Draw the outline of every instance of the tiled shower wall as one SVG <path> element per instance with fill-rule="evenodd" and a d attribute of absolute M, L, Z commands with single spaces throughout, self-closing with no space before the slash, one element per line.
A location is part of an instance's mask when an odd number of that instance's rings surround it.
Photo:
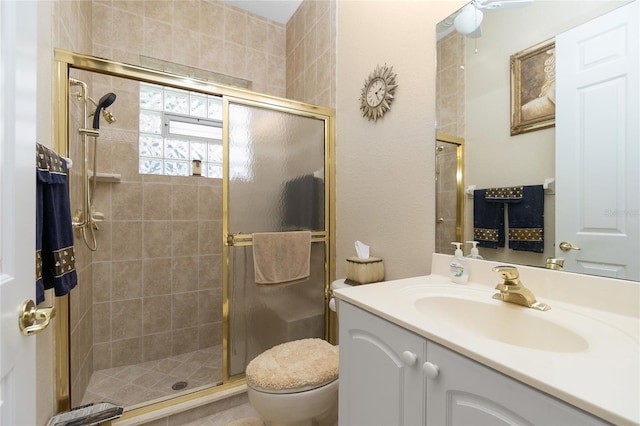
<path fill-rule="evenodd" d="M 453 31 L 438 42 L 437 49 L 437 91 L 436 95 L 437 109 L 437 132 L 453 136 L 464 138 L 465 134 L 464 71 L 464 49 L 465 37 L 456 31 Z M 437 206 L 436 215 L 438 219 L 436 226 L 436 251 L 440 253 L 453 253 L 453 246 L 449 243 L 456 240 L 457 195 L 456 176 L 457 159 L 455 145 L 447 143 L 436 143 L 443 148 L 436 153 L 439 171 L 436 190 Z"/>
<path fill-rule="evenodd" d="M 221 180 L 198 177 L 178 177 L 143 175 L 138 174 L 138 109 L 139 83 L 122 79 L 95 76 L 94 88 L 99 94 L 114 91 L 119 97 L 110 109 L 119 119 L 114 125 L 102 124 L 98 152 L 98 171 L 120 175 L 120 182 L 97 184 L 96 210 L 104 213 L 107 219 L 101 223 L 98 238 L 99 249 L 93 254 L 93 320 L 94 366 L 96 370 L 159 359 L 220 344 L 222 340 L 221 287 L 222 195 Z"/>
<path fill-rule="evenodd" d="M 464 36 L 454 31 L 437 42 L 437 71 L 436 76 L 437 82 L 436 86 L 437 90 L 436 97 L 437 106 L 436 110 L 437 116 L 437 131 L 450 135 L 464 138 L 465 134 L 464 119 L 465 108 L 464 97 L 465 93 L 464 76 Z"/>
<path fill-rule="evenodd" d="M 142 65 L 141 55 L 252 81 L 251 90 L 281 97 L 285 96 L 285 26 L 216 1 L 203 0 L 173 1 L 142 0 L 138 1 L 103 1 L 93 0 L 92 4 L 93 50 L 94 55 L 132 64 Z"/>
<path fill-rule="evenodd" d="M 92 253 L 75 232 L 76 267 L 78 275 L 79 285 L 70 294 L 70 340 L 75 343 L 71 346 L 70 361 L 70 379 L 72 388 L 79 388 L 83 392 L 93 371 L 92 328 L 93 330 L 92 279 L 93 273 L 91 259 Z M 91 2 L 56 1 L 51 4 L 51 38 L 53 47 L 80 52 L 91 52 L 92 31 L 91 20 L 92 13 Z M 75 167 L 70 170 L 70 191 L 72 206 L 78 206 L 81 168 L 78 161 Z M 71 152 L 70 156 L 75 159 L 80 159 L 80 138 L 77 131 L 69 130 Z M 87 74 L 81 76 L 88 80 Z M 76 110 L 74 115 L 79 116 Z"/>
<path fill-rule="evenodd" d="M 208 308 L 193 302 L 206 292 L 213 293 L 213 303 L 218 300 L 219 257 L 205 241 L 194 243 L 203 231 L 212 236 L 212 241 L 220 241 L 219 235 L 209 233 L 206 228 L 215 228 L 215 200 L 221 198 L 219 183 L 183 178 L 150 177 L 137 180 L 131 175 L 133 168 L 127 168 L 120 183 L 98 183 L 97 210 L 105 212 L 110 222 L 100 223 L 99 252 L 93 255 L 76 235 L 77 266 L 80 286 L 71 293 L 71 361 L 72 405 L 78 405 L 92 372 L 128 358 L 147 359 L 155 353 L 166 353 L 174 344 L 195 347 L 207 344 L 205 335 L 219 339 L 216 322 Z M 144 56 L 211 71 L 251 81 L 251 89 L 257 92 L 335 107 L 335 0 L 306 0 L 286 27 L 216 1 L 64 1 L 56 0 L 52 7 L 52 47 L 94 55 L 133 64 L 141 64 Z M 137 89 L 108 81 L 90 86 L 90 95 L 97 97 L 108 91 L 115 91 L 119 97 L 111 109 L 120 121 L 100 135 L 98 171 L 115 171 L 108 162 L 117 159 L 118 168 L 137 159 L 134 132 L 119 131 L 123 122 L 136 119 L 135 112 L 126 109 Z M 169 299 L 180 307 L 170 321 L 179 322 L 190 308 L 192 316 L 180 344 L 166 328 L 168 320 L 151 321 L 152 311 L 165 308 Z M 79 170 L 77 166 L 71 173 L 71 186 L 74 208 L 79 205 Z M 75 129 L 70 129 L 72 158 L 79 159 L 79 138 Z M 212 321 L 209 332 L 189 325 L 201 324 L 202 315 Z M 165 291 L 170 286 L 179 290 L 180 296 L 169 296 Z M 106 342 L 106 334 L 117 337 L 115 346 Z M 91 83 L 92 77 L 85 73 L 77 76 Z M 201 313 L 194 322 L 193 311 L 196 306 Z M 166 244 L 169 233 L 177 243 Z M 132 259 L 124 259 L 125 252 L 133 255 Z M 201 212 L 211 209 L 212 216 Z"/>
<path fill-rule="evenodd" d="M 336 1 L 323 0 L 313 1 L 308 0 L 303 2 L 287 24 L 286 31 L 286 92 L 287 98 L 309 103 L 331 107 L 335 107 L 336 99 L 335 93 L 336 45 Z"/>

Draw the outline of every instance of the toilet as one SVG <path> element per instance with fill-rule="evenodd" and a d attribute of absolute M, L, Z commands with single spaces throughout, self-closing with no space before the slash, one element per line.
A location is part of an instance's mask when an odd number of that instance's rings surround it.
<path fill-rule="evenodd" d="M 305 425 L 322 426 L 337 425 L 338 393 L 338 369 L 339 363 L 338 348 L 321 339 L 309 338 L 284 343 L 267 350 L 252 360 L 245 369 L 250 403 L 264 421 L 273 426 L 300 426 Z"/>

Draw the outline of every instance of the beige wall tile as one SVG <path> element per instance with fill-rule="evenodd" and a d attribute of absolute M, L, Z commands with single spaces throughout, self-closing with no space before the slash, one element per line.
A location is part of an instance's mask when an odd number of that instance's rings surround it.
<path fill-rule="evenodd" d="M 143 333 L 146 337 L 150 335 L 165 332 L 171 329 L 171 318 L 170 314 L 171 310 L 171 304 L 172 300 L 170 295 L 164 295 L 162 296 L 155 296 L 145 297 L 143 303 Z M 148 358 L 144 360 L 150 360 Z"/>
<path fill-rule="evenodd" d="M 167 258 L 171 256 L 171 249 L 172 227 L 171 221 L 145 221 L 143 227 L 143 258 Z"/>
<path fill-rule="evenodd" d="M 191 352 L 197 350 L 199 345 L 198 340 L 198 330 L 197 325 L 196 327 L 184 328 L 176 330 L 173 330 L 172 339 L 172 354 L 177 355 L 184 353 Z"/>
<path fill-rule="evenodd" d="M 145 8 L 145 2 L 138 0 L 119 0 L 113 3 L 114 8 L 118 8 L 131 13 L 138 15 L 143 15 Z"/>
<path fill-rule="evenodd" d="M 171 23 L 173 19 L 174 13 L 174 1 L 163 1 L 145 0 L 145 16 L 151 18 L 159 20 L 167 23 Z M 190 13 L 186 9 L 185 12 Z"/>
<path fill-rule="evenodd" d="M 225 39 L 230 42 L 240 45 L 246 45 L 247 37 L 247 13 L 239 9 L 231 7 L 232 8 L 226 8 L 224 12 L 225 27 Z"/>
<path fill-rule="evenodd" d="M 112 300 L 111 299 L 112 266 L 111 262 L 97 262 L 92 265 L 93 272 L 92 279 L 92 285 L 94 286 L 93 295 L 93 303 L 98 303 Z"/>
<path fill-rule="evenodd" d="M 201 6 L 202 2 L 199 0 L 174 0 L 174 12 L 172 16 L 174 25 L 186 29 L 194 31 L 200 31 L 199 24 L 201 12 Z"/>
<path fill-rule="evenodd" d="M 173 53 L 172 57 L 172 61 L 177 63 L 195 67 L 199 66 L 200 44 L 200 33 L 179 27 L 173 27 L 174 36 L 172 40 L 172 49 Z"/>
<path fill-rule="evenodd" d="M 142 336 L 142 298 L 135 299 L 121 300 L 112 302 L 111 328 L 111 332 L 113 340 L 127 339 Z"/>
<path fill-rule="evenodd" d="M 199 25 L 200 25 L 200 32 L 219 39 L 224 39 L 225 31 L 224 32 L 225 26 L 225 7 L 219 3 L 207 1 L 201 2 Z"/>
<path fill-rule="evenodd" d="M 212 323 L 221 319 L 221 317 L 222 305 L 220 297 L 216 297 L 218 292 L 213 289 L 208 290 L 201 290 L 197 292 L 197 301 L 198 305 L 197 309 L 198 315 L 197 319 L 199 324 Z"/>
<path fill-rule="evenodd" d="M 112 358 L 111 367 L 117 367 L 132 364 L 136 364 L 142 362 L 142 338 L 138 337 L 136 338 L 126 339 L 112 342 L 111 347 L 112 354 L 111 355 Z"/>
<path fill-rule="evenodd" d="M 143 180 L 140 174 L 139 175 L 138 148 L 137 143 L 135 144 L 129 142 L 114 141 L 110 142 L 113 146 L 113 161 L 112 172 L 121 175 L 122 181 L 135 182 Z"/>
<path fill-rule="evenodd" d="M 222 190 L 220 180 L 215 180 L 211 185 L 201 186 L 198 187 L 198 220 L 210 220 L 222 217 Z"/>
<path fill-rule="evenodd" d="M 124 182 L 112 186 L 112 214 L 113 220 L 142 220 L 142 183 L 129 183 Z"/>
<path fill-rule="evenodd" d="M 172 294 L 172 324 L 177 324 L 176 328 L 182 329 L 194 326 L 194 320 L 198 318 L 197 312 L 198 306 L 198 298 L 199 292 L 189 292 L 183 293 Z"/>
<path fill-rule="evenodd" d="M 178 185 L 174 184 L 172 187 L 171 206 L 172 212 L 172 220 L 196 220 L 198 217 L 198 186 L 188 185 Z"/>
<path fill-rule="evenodd" d="M 172 356 L 172 347 L 171 343 L 172 339 L 172 335 L 171 331 L 154 334 L 144 336 L 143 345 L 143 358 L 144 362 L 166 358 Z"/>
<path fill-rule="evenodd" d="M 118 261 L 113 263 L 112 279 L 111 286 L 112 300 L 120 300 L 137 298 L 142 296 L 142 260 L 132 260 L 130 261 Z"/>
<path fill-rule="evenodd" d="M 198 331 L 198 348 L 201 349 L 208 348 L 217 345 L 219 345 L 222 340 L 222 322 L 214 323 L 202 324 L 197 327 Z M 213 381 L 221 380 L 221 369 L 214 369 L 212 368 L 210 373 L 213 377 Z M 202 377 L 200 374 L 198 377 Z"/>
<path fill-rule="evenodd" d="M 93 305 L 93 341 L 94 345 L 100 343 L 111 341 L 111 302 L 106 302 L 104 303 L 97 303 Z"/>
<path fill-rule="evenodd" d="M 169 259 L 147 259 L 143 261 L 143 296 L 154 296 L 167 294 L 171 294 L 171 269 Z"/>
<path fill-rule="evenodd" d="M 115 43 L 109 43 L 103 40 L 98 39 L 98 43 L 103 43 L 107 45 L 125 45 L 129 50 L 141 52 L 143 48 L 144 33 L 145 31 L 143 16 L 131 13 L 127 13 L 121 10 L 114 9 L 114 16 L 115 24 L 118 28 L 118 31 L 111 30 L 117 37 Z M 118 5 L 119 2 L 114 2 L 114 5 Z"/>
<path fill-rule="evenodd" d="M 212 255 L 210 256 L 199 256 L 199 277 L 198 279 L 199 289 L 204 289 L 208 288 L 221 287 L 222 255 Z"/>
<path fill-rule="evenodd" d="M 172 265 L 172 293 L 179 293 L 198 290 L 198 256 L 191 256 L 189 257 L 183 257 L 173 258 Z"/>
<path fill-rule="evenodd" d="M 171 199 L 171 185 L 154 183 L 145 183 L 143 190 L 143 215 L 145 220 L 171 220 L 171 215 L 170 201 Z"/>
<path fill-rule="evenodd" d="M 97 343 L 93 345 L 93 364 L 95 370 L 99 370 L 113 367 L 112 366 L 111 361 L 111 342 L 106 342 L 104 343 Z"/>
<path fill-rule="evenodd" d="M 124 222 L 112 222 L 112 235 L 113 247 L 112 256 L 113 260 L 123 260 L 140 259 L 142 255 L 142 222 L 138 221 L 128 221 Z"/>
<path fill-rule="evenodd" d="M 172 221 L 172 256 L 192 256 L 198 254 L 198 221 Z"/>
<path fill-rule="evenodd" d="M 222 249 L 221 245 L 222 237 L 222 223 L 219 219 L 215 221 L 202 221 L 198 222 L 198 253 L 201 255 L 208 255 L 220 253 Z"/>

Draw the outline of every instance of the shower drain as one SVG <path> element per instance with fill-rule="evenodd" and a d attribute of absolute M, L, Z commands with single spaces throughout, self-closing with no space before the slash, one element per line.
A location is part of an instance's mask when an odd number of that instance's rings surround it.
<path fill-rule="evenodd" d="M 187 387 L 188 383 L 185 381 L 179 381 L 172 385 L 172 389 L 175 390 L 181 390 Z"/>

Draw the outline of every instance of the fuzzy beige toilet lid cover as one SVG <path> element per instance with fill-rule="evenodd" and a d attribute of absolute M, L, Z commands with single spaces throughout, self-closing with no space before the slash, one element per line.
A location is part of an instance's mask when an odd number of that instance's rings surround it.
<path fill-rule="evenodd" d="M 246 376 L 248 385 L 257 390 L 262 390 L 270 392 L 281 392 L 304 391 L 322 386 L 333 381 L 338 378 L 339 364 L 338 348 L 321 339 L 311 338 L 288 342 L 276 346 L 264 352 L 252 360 L 246 368 Z"/>

